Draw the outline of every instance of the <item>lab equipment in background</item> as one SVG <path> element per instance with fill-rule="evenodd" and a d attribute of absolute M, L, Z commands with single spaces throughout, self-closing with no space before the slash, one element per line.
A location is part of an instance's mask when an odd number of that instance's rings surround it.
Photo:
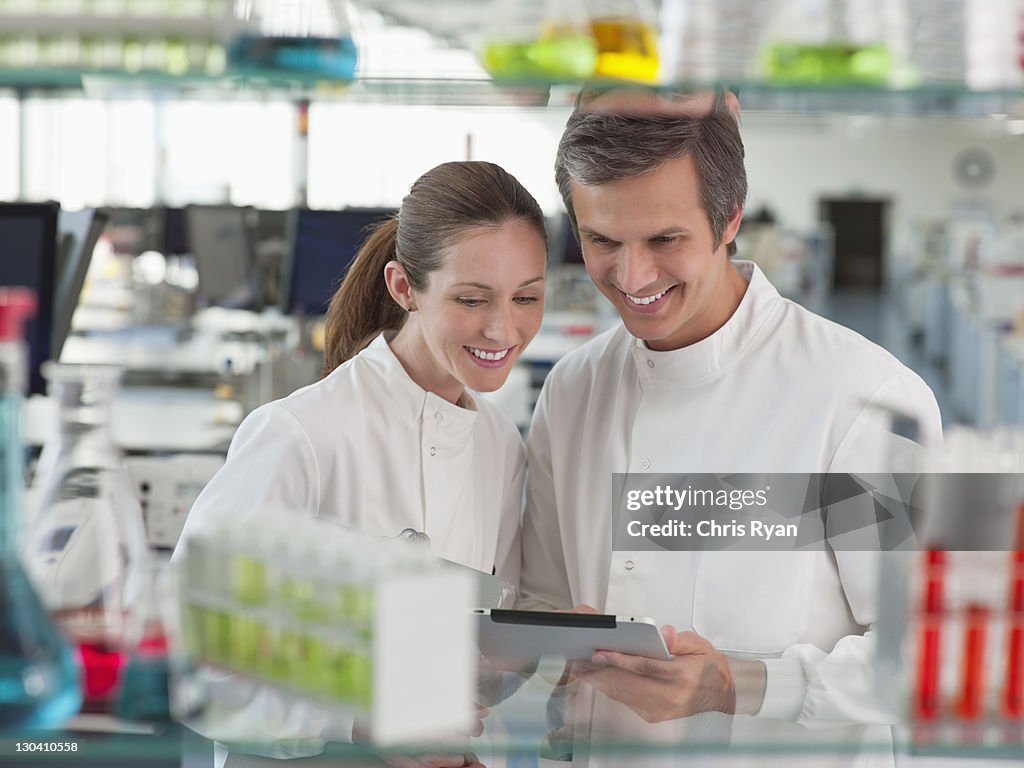
<path fill-rule="evenodd" d="M 659 73 L 657 14 L 653 4 L 646 0 L 586 0 L 586 7 L 593 36 L 597 46 L 598 55 L 594 75 L 600 77 L 652 83 L 657 81 Z"/>
<path fill-rule="evenodd" d="M 97 243 L 110 219 L 106 212 L 93 209 L 85 209 L 77 212 L 60 211 L 59 228 L 62 234 L 60 246 L 60 258 L 58 262 L 52 346 L 52 359 L 59 360 L 64 343 L 71 329 L 72 319 L 81 294 Z"/>
<path fill-rule="evenodd" d="M 220 0 L 158 3 L 154 0 L 138 2 L 21 3 L 0 4 L 0 65 L 6 69 L 29 69 L 54 68 L 91 72 L 152 72 L 170 75 L 198 74 L 217 75 L 224 71 L 223 38 L 238 26 L 228 4 Z"/>
<path fill-rule="evenodd" d="M 232 206 L 188 205 L 185 210 L 189 249 L 194 259 L 198 275 L 198 297 L 209 304 L 230 307 L 247 307 L 253 304 L 255 297 L 255 285 L 252 277 L 253 255 L 252 232 L 255 225 L 255 212 L 253 208 Z"/>
<path fill-rule="evenodd" d="M 536 3 L 523 3 L 516 0 L 504 0 L 496 5 L 493 19 L 484 32 L 480 47 L 480 59 L 488 73 L 497 81 L 529 81 L 552 82 L 584 80 L 594 75 L 598 62 L 598 46 L 591 31 L 583 0 L 546 0 Z"/>
<path fill-rule="evenodd" d="M 822 222 L 809 234 L 792 231 L 777 223 L 774 213 L 763 206 L 745 217 L 736 240 L 738 258 L 755 262 L 781 294 L 814 311 L 820 311 L 831 291 L 834 254 L 834 237 L 830 225 Z"/>
<path fill-rule="evenodd" d="M 684 82 L 703 84 L 752 81 L 760 78 L 760 66 L 757 55 L 763 46 L 765 31 L 777 3 L 771 1 L 753 2 L 746 0 L 686 0 L 682 2 L 661 2 L 660 20 L 661 32 L 659 43 L 660 63 L 660 80 L 665 83 Z"/>
<path fill-rule="evenodd" d="M 31 288 L 37 299 L 37 314 L 26 324 L 25 337 L 28 343 L 28 390 L 30 394 L 44 394 L 45 384 L 41 371 L 41 364 L 52 357 L 53 325 L 56 282 L 58 215 L 61 208 L 58 203 L 0 203 L 0 241 L 3 256 L 0 260 L 0 286 L 21 286 Z"/>
<path fill-rule="evenodd" d="M 907 0 L 908 14 L 910 25 L 909 52 L 913 69 L 923 84 L 947 84 L 956 86 L 964 82 L 966 69 L 965 48 L 965 23 L 966 7 L 963 0 Z"/>
<path fill-rule="evenodd" d="M 289 229 L 291 216 L 289 211 L 260 209 L 257 213 L 257 221 L 254 245 L 255 270 L 257 277 L 257 294 L 260 305 L 264 307 L 281 307 L 284 302 L 284 291 L 288 289 L 284 281 L 284 271 L 289 251 Z"/>
<path fill-rule="evenodd" d="M 182 453 L 173 455 L 145 456 L 133 456 L 125 458 L 125 465 L 137 491 L 149 545 L 158 549 L 173 549 L 177 543 L 192 505 L 206 484 L 225 462 L 221 454 Z"/>
<path fill-rule="evenodd" d="M 231 69 L 243 72 L 307 74 L 326 79 L 348 81 L 354 78 L 358 59 L 356 46 L 351 35 L 350 24 L 343 0 L 295 0 L 285 3 L 274 0 L 255 0 L 251 2 L 236 4 L 235 12 L 245 25 L 244 31 L 233 39 L 228 47 L 228 62 Z"/>
<path fill-rule="evenodd" d="M 933 446 L 925 455 L 921 472 L 904 500 L 915 516 L 914 527 L 920 549 L 887 554 L 889 570 L 882 598 L 883 626 L 879 635 L 880 672 L 885 675 L 899 669 L 896 707 L 906 712 L 914 747 L 966 747 L 993 751 L 993 755 L 1024 746 L 1024 554 L 1024 432 L 1006 429 L 984 432 L 957 427 L 948 432 L 943 446 Z"/>
<path fill-rule="evenodd" d="M 970 88 L 978 90 L 1016 90 L 1024 86 L 1024 5 L 1018 0 L 965 0 L 963 15 L 964 22 L 966 71 L 964 79 Z"/>
<path fill-rule="evenodd" d="M 479 573 L 435 559 L 427 547 L 411 546 L 402 541 L 374 538 L 328 521 L 290 516 L 282 520 L 269 511 L 189 539 L 181 577 L 184 593 L 183 636 L 192 655 L 201 662 L 316 702 L 331 711 L 369 716 L 371 737 L 381 744 L 421 740 L 465 726 L 471 719 L 476 660 L 470 611 L 475 604 Z M 419 632 L 413 648 L 409 643 L 409 630 L 444 626 L 445 632 Z M 209 721 L 200 732 L 212 732 Z"/>
<path fill-rule="evenodd" d="M 165 723 L 171 720 L 172 713 L 170 690 L 171 684 L 171 667 L 167 626 L 169 620 L 173 620 L 176 595 L 170 587 L 170 573 L 166 564 L 150 559 L 139 570 L 140 583 L 139 596 L 127 619 L 124 644 L 126 650 L 123 677 L 114 708 L 115 714 L 121 719 Z"/>
<path fill-rule="evenodd" d="M 21 396 L 26 368 L 21 334 L 24 320 L 34 310 L 34 300 L 30 291 L 0 288 L 0 608 L 0 730 L 28 727 L 54 727 L 77 712 L 81 701 L 78 669 L 70 647 L 46 610 L 28 579 L 19 560 L 18 546 L 22 511 L 23 451 L 19 431 Z"/>
<path fill-rule="evenodd" d="M 774 84 L 836 85 L 849 84 L 906 86 L 911 78 L 907 71 L 909 26 L 904 3 L 890 0 L 779 0 L 775 3 L 762 54 L 762 69 L 765 79 Z"/>
<path fill-rule="evenodd" d="M 78 648 L 84 670 L 84 712 L 105 712 L 113 705 L 121 680 L 125 614 L 139 593 L 138 570 L 148 554 L 138 501 L 111 436 L 111 403 L 119 384 L 120 368 L 99 366 L 52 365 L 47 372 L 51 385 L 51 394 L 59 403 L 59 424 L 54 441 L 44 447 L 39 466 L 40 508 L 31 521 L 24 544 L 23 561 L 47 609 Z"/>
<path fill-rule="evenodd" d="M 299 209 L 293 212 L 294 222 L 291 228 L 293 236 L 290 262 L 285 272 L 286 302 L 282 309 L 286 312 L 307 315 L 322 315 L 326 313 L 331 298 L 344 277 L 360 246 L 368 236 L 372 226 L 398 213 L 395 209 L 381 208 L 349 208 L 340 210 L 321 210 Z"/>

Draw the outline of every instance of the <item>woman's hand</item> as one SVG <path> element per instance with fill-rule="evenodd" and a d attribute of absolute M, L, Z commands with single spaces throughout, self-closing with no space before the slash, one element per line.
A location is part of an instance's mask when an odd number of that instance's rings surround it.
<path fill-rule="evenodd" d="M 380 753 L 375 756 L 392 768 L 486 768 L 472 751 L 459 749 L 449 752 L 418 755 L 404 755 Z M 476 718 L 463 736 L 468 737 L 476 737 L 481 735 L 484 729 L 483 720 L 489 712 L 488 708 L 475 704 Z M 352 737 L 354 743 L 367 743 L 371 741 L 369 731 L 357 721 L 353 726 Z M 453 744 L 459 739 L 452 737 Z"/>

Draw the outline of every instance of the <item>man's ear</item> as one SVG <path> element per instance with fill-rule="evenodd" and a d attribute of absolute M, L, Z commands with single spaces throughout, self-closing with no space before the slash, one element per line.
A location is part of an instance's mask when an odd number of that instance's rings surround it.
<path fill-rule="evenodd" d="M 384 272 L 385 281 L 389 292 L 393 299 L 405 310 L 411 312 L 417 309 L 414 294 L 405 269 L 398 261 L 392 260 L 385 265 Z"/>
<path fill-rule="evenodd" d="M 722 234 L 722 243 L 727 245 L 735 240 L 737 234 L 741 223 L 744 211 L 742 207 L 737 207 L 733 214 L 728 220 Z"/>

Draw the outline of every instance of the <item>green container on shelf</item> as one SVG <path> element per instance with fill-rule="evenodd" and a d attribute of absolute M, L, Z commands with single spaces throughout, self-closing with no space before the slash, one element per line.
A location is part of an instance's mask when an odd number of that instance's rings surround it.
<path fill-rule="evenodd" d="M 598 57 L 597 45 L 590 35 L 568 35 L 528 41 L 491 40 L 485 44 L 481 56 L 484 66 L 494 79 L 521 80 L 581 80 L 592 76 L 596 68 Z"/>
<path fill-rule="evenodd" d="M 231 657 L 231 616 L 223 610 L 208 608 L 204 610 L 202 626 L 205 645 L 205 657 L 217 663 L 229 664 Z"/>
<path fill-rule="evenodd" d="M 858 46 L 844 43 L 807 44 L 777 43 L 766 48 L 763 57 L 763 68 L 769 82 L 781 85 L 885 85 L 889 80 L 894 68 L 893 58 L 889 50 L 883 45 Z"/>

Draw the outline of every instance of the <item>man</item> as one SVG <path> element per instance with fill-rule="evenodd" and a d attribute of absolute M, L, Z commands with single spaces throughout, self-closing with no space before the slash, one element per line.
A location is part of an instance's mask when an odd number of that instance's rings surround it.
<path fill-rule="evenodd" d="M 610 91 L 578 107 L 567 123 L 556 161 L 556 178 L 594 284 L 616 308 L 624 323 L 563 358 L 545 381 L 528 440 L 529 475 L 523 539 L 522 605 L 534 609 L 594 608 L 601 613 L 650 616 L 688 631 L 664 630 L 673 661 L 653 661 L 609 652 L 575 674 L 580 682 L 576 730 L 591 725 L 591 736 L 576 739 L 577 762 L 588 741 L 728 739 L 749 744 L 805 742 L 811 729 L 832 728 L 823 741 L 886 743 L 885 717 L 873 696 L 872 625 L 876 619 L 877 554 L 823 547 L 817 552 L 612 552 L 612 473 L 884 472 L 907 442 L 888 433 L 884 408 L 916 417 L 924 443 L 942 435 L 936 399 L 920 378 L 875 344 L 782 298 L 753 263 L 731 260 L 747 188 L 736 106 L 719 97 L 708 107 L 642 92 Z M 828 764 L 828 757 L 816 754 L 811 764 Z"/>

